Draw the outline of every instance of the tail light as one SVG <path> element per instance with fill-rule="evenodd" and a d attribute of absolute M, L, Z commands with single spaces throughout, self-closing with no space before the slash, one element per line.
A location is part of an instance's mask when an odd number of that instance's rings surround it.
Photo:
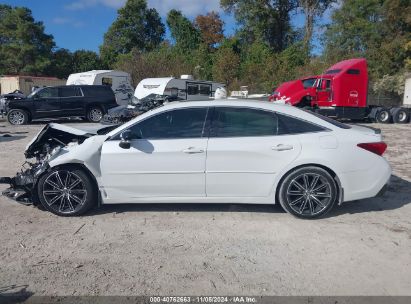
<path fill-rule="evenodd" d="M 357 144 L 357 146 L 364 149 L 368 151 L 376 154 L 380 156 L 382 156 L 386 150 L 387 148 L 387 144 L 384 142 L 375 142 L 373 143 L 363 143 Z"/>

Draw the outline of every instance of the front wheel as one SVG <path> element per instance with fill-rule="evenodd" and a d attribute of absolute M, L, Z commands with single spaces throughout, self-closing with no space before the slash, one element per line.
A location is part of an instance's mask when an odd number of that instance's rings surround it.
<path fill-rule="evenodd" d="M 286 176 L 280 185 L 278 197 L 281 205 L 285 211 L 297 217 L 305 219 L 312 219 L 320 217 L 324 215 L 332 209 L 337 199 L 338 193 L 338 189 L 335 181 L 331 175 L 324 169 L 316 167 L 303 167 L 293 171 Z"/>
<path fill-rule="evenodd" d="M 104 114 L 102 109 L 100 107 L 94 106 L 89 109 L 87 113 L 87 119 L 91 122 L 100 122 L 102 119 Z"/>
<path fill-rule="evenodd" d="M 76 216 L 84 213 L 97 204 L 97 190 L 89 175 L 82 170 L 75 167 L 66 167 L 68 168 L 54 169 L 52 170 L 41 177 L 38 184 L 38 194 L 40 201 L 44 208 L 53 213 L 60 216 Z"/>
<path fill-rule="evenodd" d="M 27 112 L 23 110 L 19 109 L 11 109 L 7 114 L 7 118 L 10 124 L 15 125 L 22 125 L 26 124 L 29 120 L 29 117 Z"/>

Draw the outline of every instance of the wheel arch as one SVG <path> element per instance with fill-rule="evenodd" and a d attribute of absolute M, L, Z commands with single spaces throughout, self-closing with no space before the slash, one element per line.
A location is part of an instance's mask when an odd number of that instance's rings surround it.
<path fill-rule="evenodd" d="M 19 107 L 11 108 L 8 110 L 7 114 L 12 111 L 15 110 L 20 110 L 26 112 L 28 117 L 28 121 L 31 121 L 32 119 L 32 113 L 30 109 L 26 107 L 22 106 L 17 106 Z"/>
<path fill-rule="evenodd" d="M 64 169 L 69 167 L 72 168 L 74 167 L 83 171 L 86 173 L 92 182 L 95 188 L 95 190 L 98 196 L 98 201 L 97 206 L 101 206 L 101 195 L 99 189 L 99 185 L 96 178 L 92 172 L 85 165 L 81 163 L 76 163 L 72 162 L 74 163 L 68 163 L 60 164 L 50 167 L 50 166 L 36 178 L 35 184 L 33 184 L 33 189 L 36 189 L 35 194 L 38 199 L 38 192 L 37 194 L 38 184 L 39 182 L 42 176 L 43 176 L 52 170 L 57 169 Z"/>
<path fill-rule="evenodd" d="M 307 164 L 302 164 L 295 167 L 289 169 L 283 174 L 282 175 L 277 184 L 275 190 L 275 204 L 278 200 L 279 190 L 283 181 L 289 174 L 295 170 L 306 167 L 317 167 L 322 169 L 326 171 L 331 175 L 334 180 L 336 184 L 338 193 L 337 192 L 338 201 L 338 205 L 341 205 L 344 200 L 344 190 L 342 186 L 341 182 L 338 176 L 335 172 L 335 171 L 328 167 L 324 165 L 316 163 L 305 163 Z"/>

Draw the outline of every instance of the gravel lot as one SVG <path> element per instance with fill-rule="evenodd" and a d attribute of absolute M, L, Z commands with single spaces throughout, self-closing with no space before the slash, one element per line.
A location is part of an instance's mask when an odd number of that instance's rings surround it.
<path fill-rule="evenodd" d="M 0 196 L 0 294 L 71 295 L 239 295 L 411 295 L 411 125 L 373 125 L 371 126 L 381 128 L 389 147 L 386 156 L 394 168 L 392 183 L 385 197 L 346 203 L 332 211 L 327 218 L 313 221 L 298 220 L 285 213 L 278 206 L 218 205 L 138 205 L 104 206 L 80 218 L 61 218 L 35 208 L 18 204 Z M 24 160 L 23 149 L 43 125 L 39 123 L 31 126 L 11 127 L 5 120 L 0 120 L 0 176 L 13 176 Z M 12 137 L 2 137 L 8 133 Z"/>

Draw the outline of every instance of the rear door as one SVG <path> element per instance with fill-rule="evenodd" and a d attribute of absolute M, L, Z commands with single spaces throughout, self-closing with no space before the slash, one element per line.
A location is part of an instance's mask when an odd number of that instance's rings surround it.
<path fill-rule="evenodd" d="M 46 88 L 39 90 L 34 97 L 34 106 L 37 118 L 58 117 L 62 115 L 63 111 L 60 103 L 60 99 L 58 93 L 58 87 L 46 87 Z"/>
<path fill-rule="evenodd" d="M 67 116 L 74 116 L 78 115 L 79 116 L 84 115 L 84 97 L 80 87 L 76 86 L 67 86 L 65 87 L 60 87 L 59 92 L 60 102 L 63 113 Z"/>
<path fill-rule="evenodd" d="M 207 151 L 206 174 L 206 192 L 208 197 L 267 197 L 273 189 L 274 180 L 278 172 L 297 158 L 302 148 L 296 135 L 279 135 L 280 125 L 278 117 L 274 112 L 258 109 L 234 107 L 215 107 L 212 119 L 210 134 Z"/>

